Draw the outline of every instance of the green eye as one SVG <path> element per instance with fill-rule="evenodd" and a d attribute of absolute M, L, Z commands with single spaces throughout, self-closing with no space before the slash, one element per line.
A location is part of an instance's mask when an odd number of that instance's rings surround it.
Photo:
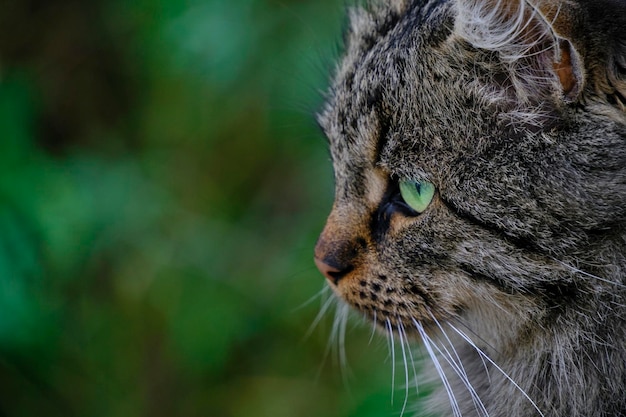
<path fill-rule="evenodd" d="M 435 187 L 432 183 L 424 181 L 419 181 L 401 180 L 399 183 L 400 193 L 405 203 L 412 209 L 418 213 L 422 213 L 428 206 L 432 200 L 435 192 Z"/>

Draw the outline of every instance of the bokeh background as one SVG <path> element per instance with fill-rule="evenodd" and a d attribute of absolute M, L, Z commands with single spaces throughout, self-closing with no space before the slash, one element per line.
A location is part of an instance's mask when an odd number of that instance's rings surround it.
<path fill-rule="evenodd" d="M 328 342 L 332 329 L 332 307 L 319 321 L 314 320 L 326 298 L 319 294 L 325 283 L 312 264 L 312 249 L 332 202 L 332 173 L 325 142 L 312 119 L 340 48 L 345 3 L 337 0 L 5 0 L 0 1 L 0 416 L 28 416 L 377 417 L 399 415 L 403 401 L 401 369 L 396 369 L 396 394 L 392 393 L 392 359 L 385 340 L 354 320 L 349 321 L 345 344 L 346 364 L 341 365 L 340 341 Z"/>

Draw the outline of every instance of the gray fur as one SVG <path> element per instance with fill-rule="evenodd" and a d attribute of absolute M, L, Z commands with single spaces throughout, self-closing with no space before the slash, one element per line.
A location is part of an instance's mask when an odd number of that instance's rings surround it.
<path fill-rule="evenodd" d="M 336 180 L 336 202 L 316 248 L 316 259 L 343 273 L 329 284 L 340 297 L 378 322 L 388 332 L 456 350 L 467 378 L 461 376 L 438 353 L 452 396 L 443 389 L 433 399 L 434 408 L 445 414 L 505 416 L 626 416 L 626 74 L 626 3 L 621 0 L 519 2 L 500 0 L 419 0 L 391 2 L 353 10 L 345 55 L 338 68 L 319 121 L 329 139 Z M 431 181 L 438 192 L 425 212 L 416 217 L 394 209 L 393 184 L 399 178 Z M 553 65 L 569 50 L 572 86 L 567 92 Z M 486 30 L 471 26 L 487 16 L 494 17 Z M 494 34 L 511 33 L 511 39 L 490 39 Z"/>

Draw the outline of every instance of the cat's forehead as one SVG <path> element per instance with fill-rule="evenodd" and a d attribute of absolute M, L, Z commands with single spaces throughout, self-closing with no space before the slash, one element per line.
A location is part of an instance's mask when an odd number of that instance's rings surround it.
<path fill-rule="evenodd" d="M 409 127 L 414 132 L 419 129 L 419 123 L 428 123 L 429 114 L 445 111 L 446 96 L 432 94 L 432 80 L 446 77 L 441 61 L 447 60 L 449 55 L 445 41 L 451 33 L 452 14 L 449 8 L 443 7 L 433 10 L 427 4 L 418 6 L 414 5 L 397 15 L 390 11 L 384 18 L 378 17 L 378 25 L 371 22 L 368 28 L 363 29 L 365 17 L 357 19 L 357 34 L 352 33 L 346 53 L 338 68 L 327 102 L 317 117 L 329 140 L 333 160 L 354 165 L 370 164 L 385 157 L 385 150 L 393 147 L 404 140 L 403 130 Z"/>

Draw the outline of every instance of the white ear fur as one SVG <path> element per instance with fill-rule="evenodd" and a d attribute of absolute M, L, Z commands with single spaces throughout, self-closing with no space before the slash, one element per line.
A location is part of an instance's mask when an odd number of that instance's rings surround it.
<path fill-rule="evenodd" d="M 542 11 L 542 7 L 546 8 L 550 5 L 540 4 L 538 0 L 458 0 L 455 32 L 462 38 L 477 48 L 497 52 L 502 60 L 508 67 L 510 77 L 521 100 L 526 101 L 531 98 L 545 96 L 546 91 L 554 91 L 555 87 L 560 88 L 563 98 L 567 101 L 576 99 L 582 88 L 582 61 L 570 42 L 555 31 L 554 24 L 559 15 L 560 8 L 552 6 L 550 19 Z"/>

